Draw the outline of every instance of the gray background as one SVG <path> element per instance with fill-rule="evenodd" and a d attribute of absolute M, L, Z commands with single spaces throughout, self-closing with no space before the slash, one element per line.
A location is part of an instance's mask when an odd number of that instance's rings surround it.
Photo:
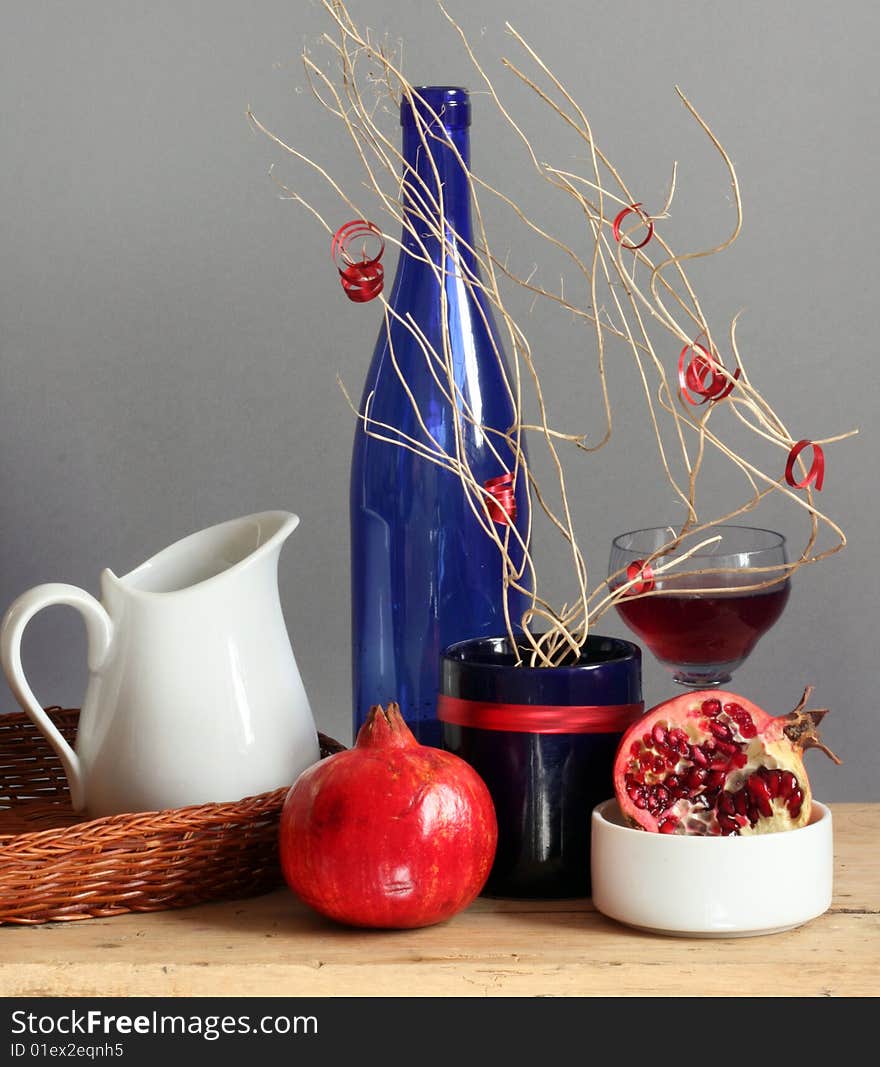
<path fill-rule="evenodd" d="M 0 52 L 0 598 L 3 605 L 38 581 L 66 580 L 94 591 L 103 565 L 123 573 L 164 545 L 204 525 L 256 510 L 288 506 L 304 520 L 282 557 L 282 597 L 299 663 L 322 729 L 349 740 L 349 684 L 347 481 L 353 423 L 334 382 L 337 371 L 358 392 L 378 326 L 375 310 L 346 303 L 326 257 L 326 238 L 302 210 L 280 199 L 267 168 L 314 196 L 333 221 L 349 214 L 244 120 L 248 103 L 270 128 L 317 156 L 341 177 L 358 177 L 344 139 L 304 91 L 298 55 L 326 26 L 317 6 L 292 0 L 31 3 L 4 3 Z M 822 504 L 851 537 L 846 551 L 798 574 L 788 612 L 736 677 L 734 687 L 776 713 L 793 707 L 805 682 L 816 682 L 815 702 L 835 708 L 825 734 L 846 761 L 842 769 L 811 758 L 815 792 L 828 800 L 878 799 L 875 673 L 878 631 L 876 356 L 878 8 L 871 2 L 727 3 L 450 0 L 504 89 L 511 85 L 495 64 L 511 44 L 502 30 L 505 16 L 528 37 L 586 106 L 600 142 L 649 205 L 663 200 L 673 158 L 682 165 L 670 234 L 677 248 L 712 244 L 727 232 L 733 215 L 723 169 L 672 93 L 680 82 L 732 153 L 743 189 L 746 229 L 734 249 L 693 272 L 711 321 L 721 323 L 745 306 L 740 338 L 753 377 L 798 436 L 819 437 L 860 426 L 863 436 L 830 448 Z M 676 514 L 652 455 L 631 364 L 618 352 L 609 372 L 617 423 L 613 443 L 595 460 L 572 457 L 568 467 L 575 512 L 594 575 L 604 573 L 611 536 Z M 413 82 L 476 83 L 455 39 L 430 0 L 352 1 L 355 17 L 405 40 L 404 64 Z M 555 421 L 564 427 L 596 428 L 599 412 L 588 340 L 563 318 L 533 319 Z M 56 608 L 31 624 L 25 662 L 42 700 L 75 705 L 82 693 L 84 642 L 79 624 Z M 484 97 L 476 97 L 473 133 L 476 168 L 559 229 L 565 210 L 531 174 Z M 540 139 L 541 155 L 585 169 L 574 144 L 523 94 L 512 94 L 518 112 Z M 489 212 L 496 242 L 527 272 L 536 253 L 508 220 Z M 800 549 L 806 529 L 801 511 L 773 504 L 746 521 L 781 528 Z M 717 464 L 701 499 L 709 511 L 744 493 Z M 568 597 L 562 553 L 552 544 L 542 554 L 548 591 Z M 664 671 L 646 658 L 646 700 L 656 702 L 674 689 Z"/>

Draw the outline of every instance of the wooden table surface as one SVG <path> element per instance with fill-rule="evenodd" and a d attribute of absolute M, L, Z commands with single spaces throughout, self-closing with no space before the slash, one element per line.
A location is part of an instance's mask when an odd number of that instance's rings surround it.
<path fill-rule="evenodd" d="M 633 931 L 602 917 L 588 901 L 536 902 L 481 900 L 447 924 L 415 931 L 371 932 L 344 929 L 318 917 L 284 890 L 247 901 L 214 904 L 178 911 L 30 927 L 0 927 L 0 994 L 7 996 L 74 995 L 474 995 L 880 995 L 880 805 L 835 804 L 835 897 L 829 913 L 796 930 L 772 936 L 725 940 L 667 938 Z"/>

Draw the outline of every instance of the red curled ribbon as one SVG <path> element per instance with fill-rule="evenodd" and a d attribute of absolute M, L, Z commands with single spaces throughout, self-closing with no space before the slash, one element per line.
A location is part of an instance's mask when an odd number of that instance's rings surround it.
<path fill-rule="evenodd" d="M 440 721 L 466 727 L 498 731 L 546 734 L 579 733 L 621 733 L 644 712 L 644 703 L 598 706 L 551 706 L 490 703 L 447 696 L 440 694 L 437 703 L 437 714 Z"/>
<path fill-rule="evenodd" d="M 491 497 L 486 503 L 490 518 L 496 523 L 502 525 L 510 525 L 515 522 L 517 515 L 517 507 L 513 487 L 513 473 L 509 472 L 486 481 L 484 487 Z"/>
<path fill-rule="evenodd" d="M 354 302 L 367 302 L 380 294 L 384 284 L 384 269 L 380 262 L 386 245 L 380 230 L 371 222 L 362 219 L 349 221 L 337 230 L 331 241 L 331 255 L 338 269 L 342 286 L 347 296 Z M 361 261 L 356 261 L 349 253 L 349 248 L 357 238 L 370 238 L 379 240 L 379 248 L 377 254 L 372 258 L 368 257 L 364 245 L 361 250 Z"/>
<path fill-rule="evenodd" d="M 699 406 L 708 401 L 716 402 L 725 398 L 730 394 L 741 373 L 739 366 L 730 379 L 725 375 L 721 364 L 706 348 L 696 341 L 684 347 L 680 353 L 678 365 L 678 376 L 681 393 L 684 399 L 693 406 Z M 694 353 L 690 360 L 685 366 L 685 358 L 690 351 Z M 691 392 L 702 399 L 697 400 L 692 397 Z"/>
<path fill-rule="evenodd" d="M 628 565 L 626 572 L 627 580 L 635 583 L 627 591 L 625 595 L 636 595 L 649 592 L 654 589 L 655 585 L 653 570 L 644 560 L 636 560 Z"/>
<path fill-rule="evenodd" d="M 630 250 L 637 250 L 645 246 L 652 238 L 654 231 L 653 221 L 641 210 L 642 205 L 639 201 L 620 211 L 614 220 L 612 230 L 615 241 Z M 634 244 L 623 238 L 621 234 L 621 226 L 626 217 L 633 213 L 637 214 L 645 224 L 647 228 L 646 235 L 641 242 Z"/>
<path fill-rule="evenodd" d="M 824 481 L 825 462 L 823 449 L 819 446 L 806 439 L 802 439 L 793 446 L 789 453 L 785 471 L 785 478 L 787 483 L 794 488 L 805 488 L 813 482 L 817 491 L 822 489 Z M 808 472 L 802 480 L 796 481 L 794 475 L 794 465 L 801 453 L 808 447 L 813 447 L 813 461 Z"/>

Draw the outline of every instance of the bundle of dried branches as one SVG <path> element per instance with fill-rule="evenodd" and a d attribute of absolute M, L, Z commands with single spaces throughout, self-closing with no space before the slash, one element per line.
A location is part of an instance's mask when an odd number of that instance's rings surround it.
<path fill-rule="evenodd" d="M 511 25 L 505 27 L 523 57 L 519 64 L 503 58 L 502 67 L 563 122 L 586 151 L 590 169 L 584 175 L 542 161 L 457 22 L 439 5 L 471 62 L 484 92 L 523 148 L 527 163 L 547 185 L 575 206 L 584 221 L 585 248 L 569 244 L 531 219 L 514 199 L 466 167 L 452 142 L 445 141 L 467 173 L 476 228 L 473 246 L 457 233 L 446 216 L 440 180 L 432 187 L 411 170 L 381 122 L 390 105 L 409 99 L 422 143 L 445 136 L 439 118 L 407 79 L 387 43 L 358 28 L 341 0 L 321 0 L 333 30 L 322 37 L 331 58 L 322 67 L 307 49 L 302 57 L 311 93 L 350 138 L 371 209 L 305 152 L 279 138 L 248 111 L 252 124 L 321 178 L 356 218 L 384 219 L 384 240 L 429 264 L 438 281 L 438 298 L 446 305 L 444 278 L 451 265 L 471 292 L 480 291 L 500 322 L 511 362 L 495 348 L 518 422 L 504 433 L 479 423 L 456 380 L 447 337 L 438 351 L 411 317 L 404 318 L 380 295 L 386 328 L 394 318 L 415 340 L 454 420 L 456 445 L 451 452 L 432 437 L 391 347 L 390 358 L 412 405 L 420 432 L 417 437 L 371 417 L 369 400 L 360 411 L 344 393 L 366 433 L 414 453 L 456 475 L 481 530 L 496 544 L 502 560 L 505 612 L 509 637 L 521 630 L 532 664 L 552 666 L 580 653 L 592 624 L 622 597 L 635 595 L 639 580 L 618 572 L 590 586 L 587 564 L 574 527 L 560 451 L 569 445 L 586 455 L 599 451 L 611 438 L 613 421 L 606 376 L 609 341 L 623 345 L 637 368 L 662 470 L 685 512 L 682 523 L 646 562 L 657 576 L 673 568 L 689 577 L 719 574 L 718 569 L 681 571 L 682 563 L 719 538 L 712 529 L 752 510 L 771 494 L 782 494 L 805 512 L 809 532 L 799 557 L 780 568 L 751 568 L 753 581 L 737 591 L 761 590 L 840 550 L 847 543 L 841 527 L 820 511 L 802 459 L 796 459 L 805 485 L 798 489 L 783 475 L 785 460 L 798 442 L 751 380 L 737 345 L 735 316 L 726 333 L 736 369 L 726 369 L 684 264 L 720 253 L 734 243 L 742 227 L 742 206 L 736 174 L 728 153 L 685 94 L 676 88 L 681 101 L 721 158 L 729 176 L 735 208 L 734 228 L 721 244 L 698 251 L 676 255 L 661 233 L 675 192 L 675 166 L 664 210 L 649 217 L 616 167 L 597 144 L 587 116 L 559 78 Z M 587 322 L 594 336 L 605 427 L 596 443 L 550 426 L 539 372 L 527 332 L 509 311 L 510 293 L 519 288 Z M 481 207 L 483 198 L 498 198 L 539 245 L 561 252 L 579 277 L 585 304 L 518 273 L 492 250 Z M 501 466 L 529 483 L 530 499 L 525 531 L 492 522 L 490 493 L 471 471 L 464 445 L 465 429 L 479 425 Z M 533 506 L 541 508 L 571 557 L 576 595 L 571 605 L 555 607 L 542 596 L 532 548 Z M 709 519 L 697 515 L 696 484 L 708 449 L 716 450 L 742 472 L 750 493 L 743 502 Z M 774 459 L 768 472 L 735 451 L 714 428 L 724 411 L 770 445 Z M 540 440 L 550 456 L 554 486 L 539 485 L 522 444 L 527 435 L 530 449 Z M 695 372 L 683 382 L 680 363 L 670 375 L 669 335 L 677 351 L 696 357 Z M 507 605 L 510 589 L 527 594 L 531 605 L 522 618 L 512 619 Z M 335 230 L 312 203 L 284 184 L 283 193 L 309 210 L 329 235 Z M 703 405 L 686 403 L 686 380 L 702 395 Z M 821 551 L 816 544 L 824 524 L 834 541 Z M 810 442 L 821 447 L 853 435 L 853 431 Z M 429 240 L 445 250 L 438 265 L 427 250 Z M 527 389 L 538 421 L 524 420 Z M 461 259 L 462 246 L 472 253 L 477 269 L 468 268 Z M 394 232 L 408 233 L 417 251 L 405 248 Z M 653 341 L 648 326 L 657 327 L 666 344 Z M 676 455 L 663 439 L 671 426 Z M 622 228 L 621 211 L 632 225 L 628 233 Z M 657 587 L 638 595 L 664 595 Z M 651 242 L 638 240 L 650 226 Z"/>

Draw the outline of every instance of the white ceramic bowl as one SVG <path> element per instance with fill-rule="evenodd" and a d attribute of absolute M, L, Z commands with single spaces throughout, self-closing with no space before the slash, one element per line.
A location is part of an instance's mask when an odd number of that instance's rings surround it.
<path fill-rule="evenodd" d="M 695 937 L 733 937 L 772 933 L 794 928 L 825 912 L 831 904 L 833 863 L 832 820 L 830 809 L 814 800 L 810 824 L 797 830 L 747 837 L 710 837 L 663 835 L 633 829 L 626 825 L 615 799 L 599 804 L 592 813 L 591 857 L 593 901 L 600 913 L 625 924 L 657 933 Z"/>

